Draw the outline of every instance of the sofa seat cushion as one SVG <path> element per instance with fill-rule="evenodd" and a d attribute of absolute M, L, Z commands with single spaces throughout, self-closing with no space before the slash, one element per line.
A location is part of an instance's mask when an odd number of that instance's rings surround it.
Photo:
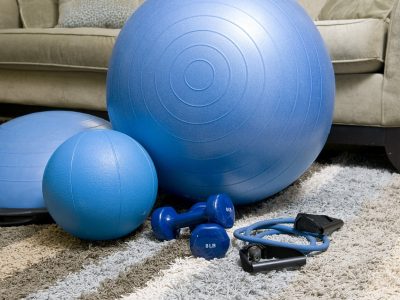
<path fill-rule="evenodd" d="M 327 46 L 331 56 L 336 74 L 363 73 L 373 73 L 381 70 L 383 66 L 385 56 L 387 35 L 388 31 L 388 24 L 386 21 L 377 19 L 359 19 L 355 20 L 328 20 L 315 22 Z"/>
<path fill-rule="evenodd" d="M 121 30 L 117 29 L 83 28 L 51 28 L 49 29 L 10 29 L 0 30 L 0 68 L 34 70 L 82 70 L 106 72 L 108 64 L 116 38 Z"/>

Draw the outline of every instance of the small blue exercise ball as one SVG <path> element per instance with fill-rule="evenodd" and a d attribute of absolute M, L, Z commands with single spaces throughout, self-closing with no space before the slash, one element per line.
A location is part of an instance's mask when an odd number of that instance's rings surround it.
<path fill-rule="evenodd" d="M 145 147 L 153 159 L 159 175 L 160 186 L 173 193 L 195 199 L 202 199 L 211 194 L 228 193 L 236 204 L 245 204 L 258 201 L 278 192 L 292 183 L 311 165 L 325 144 L 332 122 L 335 92 L 333 67 L 325 45 L 314 23 L 295 0 L 147 0 L 128 21 L 120 33 L 113 52 L 108 75 L 107 94 L 109 115 L 114 128 L 131 136 Z"/>
<path fill-rule="evenodd" d="M 155 168 L 151 159 L 142 146 L 125 134 L 110 130 L 94 130 L 78 134 L 63 143 L 53 154 L 46 167 L 43 179 L 43 194 L 48 211 L 58 225 L 71 234 L 84 240 L 107 240 L 119 238 L 128 234 L 137 228 L 145 221 L 153 206 L 157 195 L 158 183 Z"/>
<path fill-rule="evenodd" d="M 94 128 L 110 128 L 110 124 L 105 120 L 97 117 L 82 113 L 63 111 L 49 111 L 30 114 L 16 118 L 1 125 L 0 128 L 0 208 L 5 209 L 45 209 L 42 193 L 42 178 L 45 167 L 50 157 L 59 145 L 77 133 Z"/>

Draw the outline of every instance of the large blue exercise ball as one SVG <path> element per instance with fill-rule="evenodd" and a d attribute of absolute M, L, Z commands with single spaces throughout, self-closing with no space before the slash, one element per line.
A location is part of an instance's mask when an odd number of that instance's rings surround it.
<path fill-rule="evenodd" d="M 113 127 L 135 138 L 148 150 L 154 161 L 159 175 L 160 186 L 174 193 L 194 199 L 200 199 L 214 193 L 228 193 L 236 204 L 245 204 L 261 200 L 282 190 L 298 178 L 313 162 L 325 144 L 332 122 L 335 91 L 334 75 L 331 61 L 320 34 L 312 21 L 295 0 L 147 0 L 130 19 L 122 30 L 116 43 L 111 60 L 107 85 L 108 110 Z"/>
<path fill-rule="evenodd" d="M 93 130 L 76 135 L 65 142 L 54 152 L 45 169 L 43 180 L 43 195 L 49 212 L 58 225 L 68 232 L 77 237 L 89 240 L 107 240 L 119 238 L 130 233 L 143 223 L 152 209 L 157 195 L 158 183 L 155 167 L 150 157 L 141 145 L 125 134 L 110 130 Z"/>
<path fill-rule="evenodd" d="M 0 126 L 0 208 L 5 209 L 45 209 L 42 193 L 42 178 L 45 167 L 50 157 L 59 145 L 69 138 L 78 133 L 93 128 L 109 128 L 110 124 L 106 120 L 86 114 L 66 111 L 50 111 L 30 114 L 12 120 L 5 123 Z"/>

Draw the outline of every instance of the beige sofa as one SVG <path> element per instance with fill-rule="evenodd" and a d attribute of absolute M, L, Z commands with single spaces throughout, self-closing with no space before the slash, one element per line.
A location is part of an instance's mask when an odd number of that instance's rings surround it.
<path fill-rule="evenodd" d="M 17 106 L 26 105 L 100 111 L 106 111 L 105 94 L 105 86 L 108 61 L 119 30 L 112 29 L 84 28 L 69 29 L 51 28 L 24 29 L 14 27 L 21 27 L 16 0 L 1 0 L 0 11 L 7 11 L 7 20 L 0 21 L 0 67 L 0 115 L 4 115 Z M 398 4 L 400 0 L 396 0 L 390 20 L 368 19 L 330 21 L 315 21 L 329 49 L 335 69 L 337 85 L 337 94 L 333 128 L 330 141 L 338 143 L 347 143 L 385 146 L 389 157 L 395 166 L 400 170 L 400 107 L 400 8 Z M 325 0 L 299 0 L 312 18 L 317 16 Z"/>
<path fill-rule="evenodd" d="M 381 146 L 385 147 L 388 157 L 394 166 L 400 171 L 400 11 L 399 0 L 395 0 L 390 19 L 366 19 L 319 21 L 315 22 L 323 37 L 331 55 L 335 71 L 337 89 L 334 119 L 334 124 L 328 141 L 337 144 L 343 144 Z M 316 20 L 321 9 L 327 0 L 299 0 L 311 17 Z"/>
<path fill-rule="evenodd" d="M 9 19 L 0 23 L 0 103 L 21 104 L 35 106 L 43 106 L 63 108 L 96 110 L 105 111 L 105 88 L 108 63 L 116 38 L 121 30 L 115 29 L 91 28 L 33 28 L 27 29 L 21 28 L 21 22 L 18 7 L 16 0 L 0 0 L 0 15 L 2 10 L 8 12 Z M 56 13 L 50 9 L 47 13 Z"/>

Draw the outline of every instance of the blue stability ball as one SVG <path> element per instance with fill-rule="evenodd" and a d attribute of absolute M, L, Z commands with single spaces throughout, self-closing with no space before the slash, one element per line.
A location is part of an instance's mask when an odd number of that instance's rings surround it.
<path fill-rule="evenodd" d="M 157 193 L 158 181 L 153 163 L 146 151 L 135 141 L 125 134 L 109 130 L 94 130 L 79 134 L 68 140 L 56 150 L 46 167 L 43 180 L 43 195 L 49 212 L 54 219 L 64 230 L 82 239 L 95 240 L 107 240 L 121 237 L 133 231 L 144 222 L 154 204 Z"/>
<path fill-rule="evenodd" d="M 335 88 L 333 68 L 328 54 L 318 30 L 302 8 L 294 0 L 147 0 L 127 23 L 120 34 L 112 56 L 107 86 L 109 116 L 114 127 L 138 140 L 150 152 L 159 173 L 160 185 L 172 192 L 195 199 L 218 193 L 228 193 L 236 204 L 252 203 L 278 192 L 292 183 L 311 165 L 325 144 L 332 122 Z"/>
<path fill-rule="evenodd" d="M 64 111 L 51 111 L 47 112 L 34 113 L 14 119 L 0 126 L 0 208 L 15 209 L 28 209 L 45 208 L 42 193 L 42 178 L 45 167 L 50 157 L 59 145 L 75 134 L 91 128 L 110 128 L 110 123 L 104 120 L 87 114 Z"/>

